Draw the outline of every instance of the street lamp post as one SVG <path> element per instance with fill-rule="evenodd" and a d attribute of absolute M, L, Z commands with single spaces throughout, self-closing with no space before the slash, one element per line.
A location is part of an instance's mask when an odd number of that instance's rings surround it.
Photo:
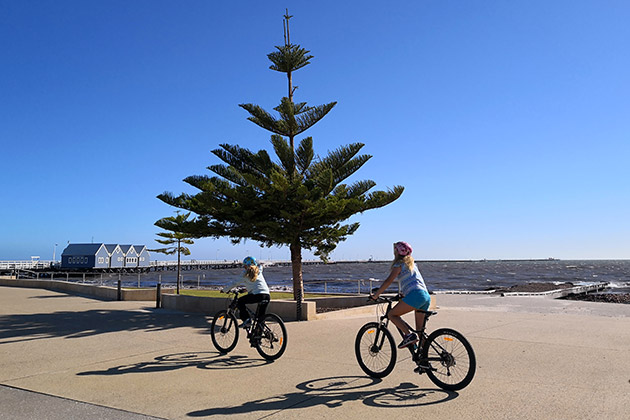
<path fill-rule="evenodd" d="M 53 264 L 56 260 L 56 247 L 59 245 L 56 243 L 54 244 L 53 253 Z"/>

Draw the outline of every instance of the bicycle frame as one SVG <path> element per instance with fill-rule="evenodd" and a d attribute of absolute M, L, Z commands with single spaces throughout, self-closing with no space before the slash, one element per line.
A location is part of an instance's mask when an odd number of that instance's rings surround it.
<path fill-rule="evenodd" d="M 407 346 L 407 350 L 410 352 L 413 361 L 417 363 L 427 361 L 440 361 L 440 358 L 431 358 L 421 359 L 421 353 L 425 342 L 428 337 L 426 333 L 426 327 L 429 317 L 435 312 L 428 311 L 416 310 L 425 314 L 423 324 L 420 329 L 417 330 L 409 325 L 405 320 L 401 319 L 407 326 L 409 330 L 415 332 L 419 338 L 419 343 L 412 346 Z M 384 314 L 380 316 L 379 323 L 386 328 L 388 328 L 390 321 L 388 315 L 393 306 L 393 302 L 399 299 L 385 298 L 381 298 L 388 304 Z M 379 348 L 383 346 L 384 336 L 380 338 L 380 330 L 377 330 L 377 335 L 375 341 Z M 403 333 L 397 326 L 396 328 L 401 337 L 405 337 Z M 432 344 L 441 350 L 444 350 L 440 345 Z"/>
<path fill-rule="evenodd" d="M 251 341 L 257 338 L 260 334 L 261 323 L 264 327 L 264 323 L 262 319 L 260 319 L 259 312 L 260 303 L 258 303 L 256 313 L 250 309 L 246 305 L 245 308 L 247 310 L 248 316 L 252 321 L 250 325 L 245 328 L 247 332 L 247 338 Z M 236 290 L 232 292 L 234 296 L 232 300 L 228 306 L 227 310 L 229 314 L 236 315 L 237 307 L 238 297 L 241 291 Z M 254 332 L 258 332 L 258 334 L 254 334 Z"/>
<path fill-rule="evenodd" d="M 443 389 L 451 391 L 456 391 L 464 388 L 471 382 L 474 376 L 476 367 L 476 359 L 472 347 L 466 338 L 458 331 L 448 328 L 439 328 L 429 333 L 426 327 L 429 318 L 438 312 L 417 310 L 415 315 L 424 314 L 424 318 L 418 325 L 418 329 L 411 328 L 406 321 L 399 323 L 396 317 L 395 327 L 399 325 L 405 331 L 407 326 L 412 331 L 419 335 L 420 342 L 414 346 L 407 346 L 412 360 L 416 365 L 414 372 L 420 374 L 426 374 L 431 381 Z M 360 368 L 372 378 L 382 378 L 390 374 L 394 369 L 397 359 L 397 349 L 394 336 L 389 329 L 390 315 L 395 303 L 400 300 L 400 296 L 392 297 L 380 297 L 372 300 L 379 304 L 386 304 L 377 308 L 377 321 L 368 322 L 359 329 L 355 341 L 355 354 Z M 399 330 L 401 337 L 403 333 Z"/>

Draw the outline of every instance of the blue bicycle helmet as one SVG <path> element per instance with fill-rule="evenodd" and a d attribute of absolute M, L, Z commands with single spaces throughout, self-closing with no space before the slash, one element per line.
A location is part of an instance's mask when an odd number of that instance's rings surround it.
<path fill-rule="evenodd" d="M 249 256 L 243 260 L 243 265 L 248 266 L 252 266 L 257 265 L 257 261 L 256 261 L 255 257 Z"/>

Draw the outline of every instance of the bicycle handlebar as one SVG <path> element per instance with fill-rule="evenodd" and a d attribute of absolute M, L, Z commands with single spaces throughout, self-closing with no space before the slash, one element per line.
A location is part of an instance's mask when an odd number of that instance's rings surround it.
<path fill-rule="evenodd" d="M 238 288 L 233 288 L 227 291 L 226 294 L 232 294 L 236 295 L 244 293 L 248 289 L 240 287 Z"/>
<path fill-rule="evenodd" d="M 371 294 L 368 298 L 368 302 L 381 303 L 385 303 L 396 302 L 400 300 L 401 298 L 401 294 L 397 294 L 391 297 L 387 296 L 382 296 L 382 295 L 375 299 L 374 299 Z"/>

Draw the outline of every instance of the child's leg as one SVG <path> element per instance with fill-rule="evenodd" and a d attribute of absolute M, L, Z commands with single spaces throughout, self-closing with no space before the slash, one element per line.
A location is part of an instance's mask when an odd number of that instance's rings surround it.
<path fill-rule="evenodd" d="M 416 330 L 419 331 L 421 330 L 424 325 L 425 314 L 421 312 L 417 311 L 415 311 L 415 320 Z"/>
<path fill-rule="evenodd" d="M 247 310 L 246 304 L 251 304 L 260 302 L 261 298 L 260 295 L 252 294 L 246 294 L 248 295 L 241 296 L 238 300 L 237 304 L 239 311 L 239 316 L 243 322 L 249 318 Z"/>
<path fill-rule="evenodd" d="M 406 323 L 400 317 L 405 314 L 414 310 L 415 308 L 409 305 L 402 301 L 399 301 L 392 309 L 388 314 L 388 318 L 403 332 L 403 334 L 407 335 L 410 333 L 409 329 Z"/>
<path fill-rule="evenodd" d="M 260 296 L 259 303 L 257 310 L 257 316 L 259 320 L 264 318 L 266 311 L 268 305 L 270 301 L 270 296 L 271 295 L 262 293 L 262 294 L 257 295 Z"/>
<path fill-rule="evenodd" d="M 418 295 L 415 300 L 416 306 L 419 310 L 428 311 L 430 306 L 431 298 L 428 292 L 423 290 L 417 293 Z M 425 318 L 425 314 L 422 312 L 415 311 L 416 330 L 420 330 L 424 326 Z"/>

